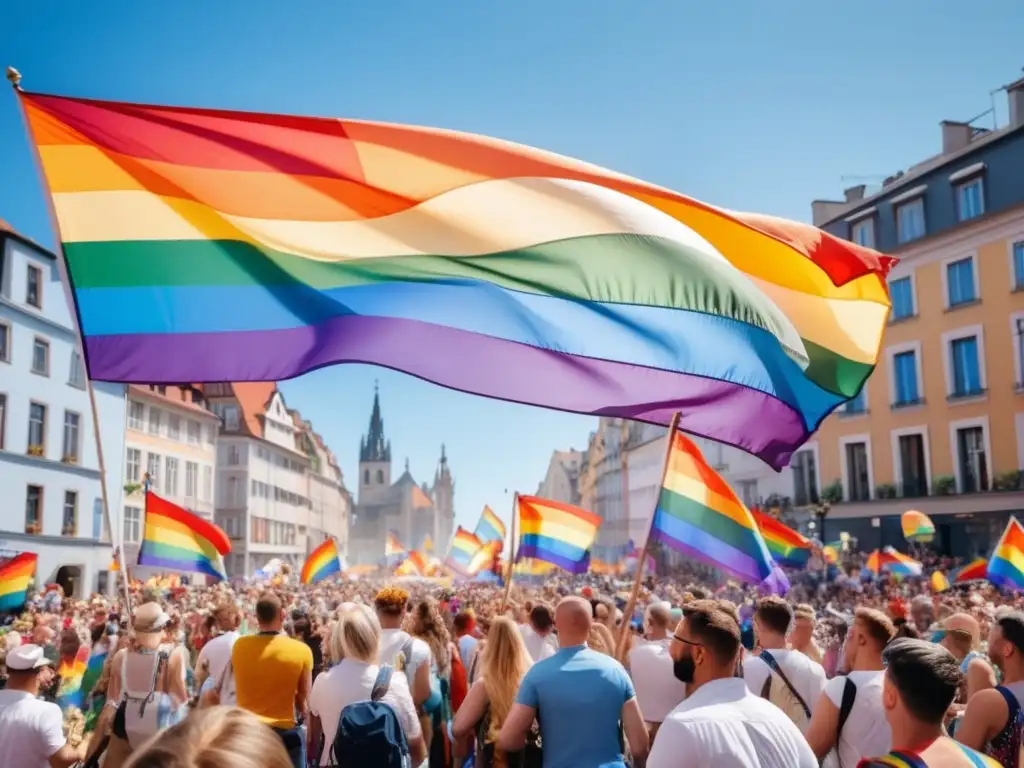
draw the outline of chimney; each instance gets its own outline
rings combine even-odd
[[[942,154],[948,154],[962,149],[968,145],[972,139],[973,131],[969,124],[958,122],[945,120],[941,122],[942,136]]]
[[[840,215],[843,211],[847,210],[847,203],[845,202],[822,200],[812,201],[812,220],[813,226],[818,227]]]
[[[863,184],[851,187],[844,190],[845,201],[848,203],[857,202],[863,200],[866,187],[867,186]]]
[[[1022,78],[1006,86],[1009,104],[1009,112],[1010,128],[1020,127],[1024,122],[1024,78]]]

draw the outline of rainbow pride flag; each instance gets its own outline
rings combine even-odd
[[[696,444],[678,431],[673,435],[664,480],[651,530],[652,539],[746,582],[763,585],[770,591],[783,593],[789,589],[788,579],[774,561],[751,513],[726,482],[705,460]]]
[[[1007,526],[988,561],[986,576],[989,581],[1001,588],[1017,590],[1024,589],[1024,529],[1015,517],[1011,517]]]
[[[496,541],[501,542],[502,548],[506,537],[506,529],[505,525],[489,506],[485,505],[473,534],[483,543],[487,543]]]
[[[811,541],[796,531],[788,527],[775,518],[757,510],[751,510],[752,515],[773,559],[779,564],[787,567],[800,568],[805,567],[810,558],[812,546]]]
[[[418,551],[411,551],[408,556],[398,567],[395,571],[395,576],[423,576],[427,574],[429,565],[424,555]]]
[[[919,576],[923,572],[921,563],[899,552],[889,545],[880,550],[875,550],[869,555],[864,568],[877,576],[884,572],[905,576]]]
[[[884,277],[895,260],[800,223],[719,209],[659,186],[567,157],[490,137],[398,124],[123,103],[18,92],[55,212],[92,379],[122,382],[277,381],[337,362],[387,366],[454,389],[543,407],[665,424],[680,410],[682,429],[744,448],[779,469],[833,409],[857,393],[875,366],[890,304]]]
[[[333,538],[328,538],[307,557],[300,574],[300,580],[302,584],[313,584],[321,581],[331,576],[342,572],[341,560],[336,543]]]
[[[27,601],[27,592],[30,581],[34,578],[37,565],[38,555],[34,553],[23,552],[0,564],[0,613],[14,612],[24,606]]]
[[[517,563],[526,557],[552,564],[574,574],[586,573],[590,565],[590,551],[602,519],[593,513],[571,505],[531,496],[518,496],[516,512],[519,516],[519,542],[515,557]]]
[[[145,526],[138,559],[138,565],[169,570],[201,573],[219,580],[226,579],[222,557],[231,551],[230,541],[225,533],[214,524],[148,491],[145,495]]]
[[[399,556],[403,556],[406,554],[406,550],[399,540],[396,534],[392,532],[389,532],[386,537],[385,546],[385,557],[388,558]]]
[[[976,580],[982,580],[987,578],[988,563],[988,559],[984,558],[978,558],[961,568],[954,574],[953,583],[958,584],[965,583]]]
[[[466,569],[469,575],[475,575],[483,571],[493,569],[503,549],[504,540],[497,539],[483,543],[472,557]]]
[[[459,526],[453,536],[445,564],[461,575],[471,575],[469,567],[474,557],[482,547],[482,543],[476,535]]]
[[[57,672],[59,680],[56,696],[56,702],[61,710],[65,712],[72,708],[83,709],[86,692],[83,687],[83,680],[87,670],[89,649],[83,645],[74,658],[61,658]]]

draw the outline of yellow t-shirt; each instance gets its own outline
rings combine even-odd
[[[311,672],[313,664],[312,652],[306,644],[282,634],[274,635],[261,635],[239,637],[233,648],[231,659],[238,706],[255,714],[266,724],[274,728],[287,729],[295,727],[295,697],[301,677]]]

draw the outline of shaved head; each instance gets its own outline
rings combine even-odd
[[[558,604],[555,614],[555,625],[558,632],[559,642],[562,647],[570,647],[585,644],[589,635],[592,619],[592,607],[588,601],[580,597],[571,596],[565,598]]]
[[[942,624],[941,629],[945,634],[941,642],[944,646],[960,659],[964,658],[971,651],[980,647],[981,631],[979,622],[973,617],[966,613],[955,613],[947,618]]]
[[[651,604],[647,609],[647,617],[651,626],[658,629],[668,629],[672,621],[672,615],[671,604],[664,602],[657,602]]]

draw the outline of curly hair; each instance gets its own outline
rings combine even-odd
[[[381,589],[374,598],[374,604],[377,610],[390,615],[399,615],[404,611],[409,599],[409,593],[400,587],[391,585]]]
[[[431,598],[424,598],[416,604],[410,619],[410,634],[424,641],[430,649],[440,677],[444,678],[449,676],[451,667],[450,648],[451,638],[444,619],[441,615],[437,602]]]

